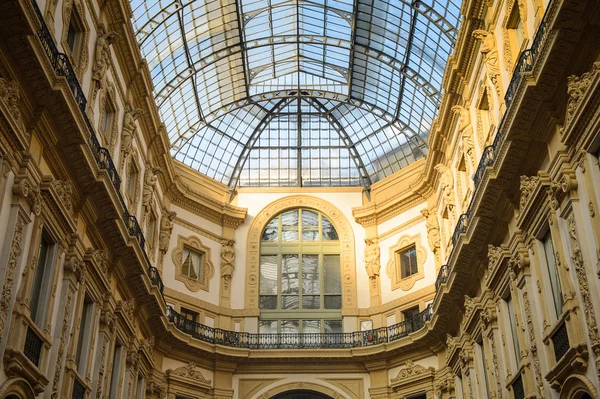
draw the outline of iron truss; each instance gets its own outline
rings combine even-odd
[[[174,158],[233,188],[248,185],[363,185],[367,188],[374,182],[395,172],[425,154],[427,137],[441,99],[441,82],[446,63],[458,34],[460,0],[175,0],[131,0],[134,30],[142,53],[148,63],[153,78],[155,99],[169,135]]]

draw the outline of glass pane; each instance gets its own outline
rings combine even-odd
[[[260,297],[259,308],[262,309],[276,309],[277,307],[277,296],[275,295],[271,295],[267,296],[261,295]]]
[[[327,218],[323,216],[322,219],[322,239],[325,240],[339,240],[338,235],[335,229],[331,223]]]
[[[282,269],[281,280],[282,294],[298,294],[299,292],[298,271],[299,273],[298,260],[298,255],[283,255],[282,262]]]
[[[410,308],[402,312],[404,317],[404,320],[409,320],[415,318],[419,313],[419,307],[417,306]]]
[[[302,255],[302,280],[303,294],[320,294],[319,273],[318,255]]]
[[[305,309],[320,309],[320,296],[307,295],[303,295],[302,300],[302,308]]]
[[[266,256],[264,255],[260,257],[260,295],[275,295],[278,293],[277,282],[277,255],[272,255]]]
[[[400,253],[401,270],[401,274],[402,278],[408,277],[412,274],[411,271],[411,251],[414,249],[412,248],[405,250]]]
[[[281,308],[284,309],[298,309],[299,307],[299,296],[293,295],[295,296],[282,296],[282,304]]]
[[[342,325],[342,320],[325,320],[324,329],[326,334],[327,333],[341,333],[343,332]]]
[[[313,226],[317,227],[318,225],[318,214],[315,212],[307,210],[302,210],[302,226]]]
[[[288,230],[290,229],[284,229],[282,232],[282,241],[286,242],[289,241],[298,241],[298,230],[296,229]]]
[[[410,258],[411,270],[411,274],[415,274],[418,273],[417,257],[416,253],[416,249],[413,247],[410,251]]]
[[[337,296],[338,295],[334,296],[329,295],[324,297],[324,308],[327,309],[341,309],[342,301],[342,297],[341,295]]]
[[[340,259],[340,255],[324,255],[324,274],[325,294],[337,294],[341,293],[341,278]]]
[[[300,322],[299,320],[281,320],[281,333],[285,334],[286,333],[297,333],[299,332]]]
[[[275,217],[268,223],[264,231],[263,230],[262,240],[265,241],[277,241],[278,226],[278,222],[279,218]]]
[[[277,333],[277,320],[260,320],[259,323],[259,332],[262,333]]]
[[[292,211],[287,211],[283,213],[282,212],[281,218],[282,216],[282,226],[298,226],[298,221],[299,217],[298,214],[298,210],[290,210]]]
[[[302,325],[302,332],[305,333],[320,333],[320,320],[303,320]]]
[[[200,280],[200,271],[201,255],[187,248],[183,248],[183,255],[182,270],[182,274],[194,280]]]
[[[303,229],[302,234],[302,239],[305,241],[314,241],[318,240],[318,230],[316,229],[312,229],[306,230],[308,229]]]

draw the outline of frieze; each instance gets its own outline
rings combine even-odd
[[[174,377],[178,377],[184,380],[190,380],[198,384],[207,388],[211,386],[212,381],[204,377],[200,368],[198,368],[194,362],[190,362],[190,363],[184,366],[174,369],[168,369],[165,373],[167,380],[172,379]]]
[[[409,360],[404,367],[400,369],[396,377],[390,381],[393,386],[397,386],[408,381],[412,381],[416,379],[431,377],[435,371],[433,367],[427,368],[415,363],[411,360]]]

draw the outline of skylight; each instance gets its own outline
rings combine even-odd
[[[460,0],[314,0],[200,0],[196,1],[132,0],[133,24],[142,54],[148,62],[154,85],[154,96],[170,139],[172,157],[232,188],[240,186],[368,186],[424,156],[427,151],[426,141],[440,101],[442,77],[458,31]]]

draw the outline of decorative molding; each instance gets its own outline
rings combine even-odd
[[[253,220],[248,232],[247,249],[245,303],[247,308],[258,309],[259,290],[260,242],[262,231],[271,218],[288,209],[303,207],[316,209],[324,214],[334,225],[338,233],[340,241],[341,253],[343,308],[357,308],[356,287],[356,271],[354,234],[352,227],[341,211],[330,203],[320,198],[302,195],[296,195],[282,198],[273,202],[260,211]]]
[[[412,289],[417,281],[425,277],[424,267],[427,256],[427,252],[422,245],[421,235],[420,233],[413,236],[404,235],[398,239],[397,243],[389,248],[389,260],[386,266],[386,273],[390,280],[392,290],[400,289],[406,291]],[[402,250],[407,249],[413,245],[415,246],[418,272],[402,279],[400,253]]]
[[[198,384],[207,388],[211,386],[212,382],[211,380],[206,379],[202,373],[201,369],[198,368],[194,362],[190,362],[190,363],[184,366],[174,369],[168,369],[165,373],[167,380],[171,379],[174,377],[179,377],[185,380],[191,380]]]
[[[195,233],[210,239],[215,242],[222,243],[226,241],[226,239],[219,235],[201,227],[189,221],[179,217],[174,217],[173,220],[174,223],[191,231]]]
[[[90,29],[87,22],[86,11],[84,8],[84,1],[80,0],[63,0],[63,7],[62,18],[63,22],[61,43],[64,53],[68,56],[74,70],[80,82],[87,68],[89,60],[89,51],[88,46],[90,34]],[[72,54],[68,42],[68,35],[71,19],[76,15],[78,28],[81,34],[80,43],[77,44],[79,48],[75,50],[76,54]]]
[[[210,281],[214,274],[215,269],[211,259],[211,248],[204,245],[198,237],[194,236],[185,237],[178,234],[177,246],[172,251],[172,260],[175,266],[175,279],[184,283],[187,289],[193,292],[196,292],[200,290],[209,291],[210,285]],[[185,246],[195,251],[200,253],[202,262],[200,266],[200,279],[196,280],[190,278],[182,273],[183,261],[183,252]]]
[[[434,368],[426,368],[418,364],[414,364],[412,360],[409,360],[404,367],[400,369],[396,377],[391,380],[392,384],[408,378],[420,375],[432,370]]]

